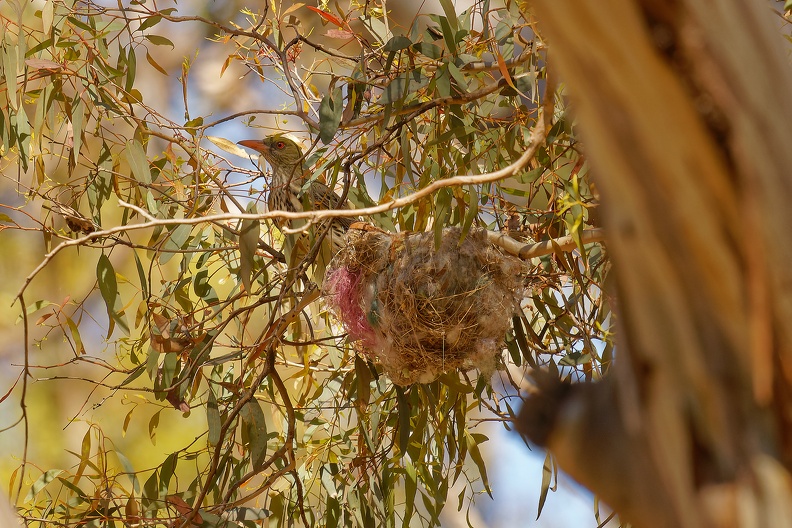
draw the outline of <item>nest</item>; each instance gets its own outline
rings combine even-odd
[[[463,239],[460,227],[444,229],[440,245],[436,248],[434,233],[407,232],[394,234],[377,231],[350,231],[348,245],[335,256],[325,284],[326,299],[359,350],[381,365],[388,376],[398,385],[430,382],[443,372],[458,368],[491,371],[503,347],[504,338],[522,295],[521,261],[501,253],[487,241],[486,230],[472,230]]]

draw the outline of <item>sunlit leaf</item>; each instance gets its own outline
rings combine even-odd
[[[307,5],[305,7],[310,10],[316,13],[326,21],[334,24],[340,27],[342,27],[346,24],[336,16],[328,12],[322,10],[313,6]]]
[[[250,158],[249,154],[243,149],[232,142],[226,139],[221,137],[211,136],[205,136],[206,140],[207,139],[221,149],[231,154],[244,158]]]
[[[57,469],[53,469],[47,471],[43,474],[34,482],[24,500],[27,503],[31,502],[42,489],[43,489],[59,475],[64,471]]]
[[[132,170],[132,174],[137,181],[147,184],[151,184],[151,175],[148,162],[145,151],[142,144],[137,139],[133,139],[126,142],[125,154],[127,162]]]

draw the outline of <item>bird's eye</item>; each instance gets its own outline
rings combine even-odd
[[[276,148],[280,150],[286,147],[286,143],[282,141],[278,141],[275,145]]]

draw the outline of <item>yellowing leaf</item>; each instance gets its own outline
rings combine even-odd
[[[245,158],[250,158],[249,154],[244,150],[231,141],[221,137],[209,136],[205,136],[207,139],[219,148],[224,151],[237,156]]]

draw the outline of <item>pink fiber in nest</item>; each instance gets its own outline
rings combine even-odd
[[[360,285],[363,276],[361,272],[356,273],[343,266],[330,272],[326,279],[331,295],[331,303],[335,308],[338,316],[349,335],[350,339],[354,341],[361,340],[366,347],[376,343],[376,336],[362,307]]]

